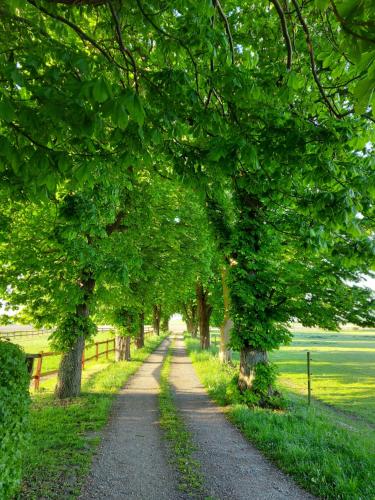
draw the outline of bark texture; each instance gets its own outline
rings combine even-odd
[[[130,361],[131,357],[130,352],[130,344],[131,340],[130,336],[116,336],[115,341],[115,346],[116,344],[115,351],[115,360],[118,361]]]
[[[223,297],[224,307],[224,314],[223,323],[220,329],[220,339],[219,360],[223,363],[228,363],[231,359],[231,351],[227,348],[230,340],[230,332],[233,326],[233,322],[230,318],[230,300],[229,289],[227,283],[228,268],[224,267],[221,274],[222,280]]]
[[[159,335],[160,335],[161,312],[161,306],[156,304],[153,307],[153,326],[154,334]]]
[[[241,391],[245,391],[247,389],[253,389],[253,382],[255,378],[256,368],[259,363],[267,363],[268,359],[267,352],[260,350],[256,350],[250,347],[243,347],[240,352],[240,367],[238,385]]]
[[[138,335],[135,342],[137,348],[142,348],[144,345],[144,312],[143,312],[139,314],[139,330]]]
[[[183,306],[184,318],[186,322],[187,328],[188,333],[194,338],[196,338],[198,333],[198,314],[197,309],[198,309],[197,305],[192,302],[191,302],[183,304]]]
[[[233,326],[233,322],[230,318],[226,318],[220,328],[220,339],[219,360],[223,363],[228,363],[232,358],[232,354],[230,349],[228,349],[228,344],[230,340],[230,332]]]
[[[59,367],[58,378],[57,384],[55,390],[55,396],[60,399],[75,397],[79,396],[81,387],[82,361],[82,356],[85,345],[85,339],[83,334],[76,339],[74,344],[70,350],[62,355]]]
[[[208,290],[204,289],[203,285],[199,282],[196,287],[196,291],[198,306],[199,325],[200,339],[200,344],[202,349],[208,349],[210,346],[210,318],[212,311],[212,306],[208,302]]]
[[[86,331],[72,332],[75,339],[70,350],[64,353],[61,358],[57,379],[57,384],[55,390],[55,396],[60,399],[78,396],[80,394],[82,369],[82,356],[85,346]],[[89,303],[95,287],[95,281],[92,276],[91,272],[84,271],[80,286],[84,292],[82,304],[77,305],[76,310],[76,316],[79,318],[88,318],[90,314],[89,307]]]
[[[167,332],[169,331],[169,316],[164,316],[161,323],[161,327],[162,331]]]

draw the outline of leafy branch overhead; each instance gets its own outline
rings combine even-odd
[[[374,324],[372,292],[359,286],[363,275],[374,270],[374,43],[371,1],[327,0],[259,0],[251,3],[228,0],[196,2],[147,0],[80,0],[5,0],[0,8],[0,131],[1,260],[3,270],[0,280],[3,300],[19,311],[19,319],[56,326],[56,338],[66,352],[60,375],[59,397],[66,396],[69,379],[79,380],[79,354],[84,338],[94,334],[96,321],[114,322],[123,335],[134,335],[150,317],[159,325],[162,316],[181,309],[193,328],[199,310],[207,347],[208,320],[233,324],[230,343],[241,351],[241,385],[250,387],[253,373],[250,359],[260,359],[267,366],[267,352],[289,340],[288,322],[298,319],[304,324],[336,329],[345,320],[362,325]],[[67,367],[75,366],[76,372],[67,375]]]

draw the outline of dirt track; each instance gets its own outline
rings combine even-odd
[[[170,341],[166,340],[146,361],[119,394],[113,407],[110,420],[103,434],[101,445],[95,457],[91,472],[87,479],[85,487],[80,497],[82,500],[127,499],[178,499],[183,498],[178,491],[176,475],[167,461],[167,455],[159,424],[158,398],[160,369]]]
[[[168,454],[159,424],[158,396],[160,369],[171,340],[166,340],[146,361],[118,395],[108,424],[102,436],[102,441],[80,498],[82,500],[121,499],[140,499],[151,500],[164,499],[177,500],[187,496],[178,491],[177,475],[168,461]],[[303,499],[314,498],[302,490],[289,478],[268,461],[228,422],[220,409],[210,401],[195,372],[184,346],[182,336],[178,335],[173,351],[171,381],[175,392],[176,404],[190,431],[197,446],[196,458],[201,464],[205,479],[204,489],[208,495],[204,498],[237,500],[248,499],[260,500]],[[178,333],[183,329],[175,327]]]
[[[295,499],[310,499],[314,498],[302,490],[295,484],[293,480],[284,474],[272,464],[240,434],[238,430],[229,423],[220,409],[210,401],[205,390],[199,381],[186,351],[181,335],[174,345],[171,372],[171,382],[175,390],[176,404],[193,436],[194,441],[198,448],[196,455],[197,460],[201,463],[205,478],[205,490],[209,496],[218,499],[244,500]]]

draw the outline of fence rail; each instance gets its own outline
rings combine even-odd
[[[42,372],[43,358],[51,356],[60,356],[63,354],[59,352],[44,352],[42,351],[35,354],[26,354],[26,359],[29,373],[31,374],[31,380],[33,381],[34,389],[38,391],[41,379],[58,374],[58,369]],[[108,360],[110,353],[116,352],[115,338],[112,338],[86,345],[82,355],[82,369],[84,369],[87,362],[94,359],[97,360],[104,355]],[[93,346],[95,346],[95,354],[86,357],[86,351]],[[149,335],[154,333],[153,328],[146,326],[144,332],[145,335]],[[106,346],[105,350],[100,350],[101,344]],[[37,360],[35,371],[34,374],[34,360]],[[112,329],[108,328],[100,331],[109,331]]]
[[[6,339],[10,340],[15,338],[24,337],[35,337],[39,336],[53,333],[56,329],[26,329],[24,330],[14,330],[12,331],[0,330],[0,339]],[[112,331],[114,327],[108,326],[100,326],[96,329],[100,332]]]

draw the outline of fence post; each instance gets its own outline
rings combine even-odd
[[[81,360],[82,364],[82,370],[84,370],[85,366],[85,348],[82,353],[82,362]]]
[[[96,351],[96,360],[98,360],[99,356],[99,347],[98,342],[95,343]]]
[[[34,385],[34,389],[37,390],[39,389],[41,372],[43,355],[43,351],[42,351],[39,353],[40,357],[39,356],[38,359],[36,370]]]
[[[108,349],[109,351],[109,342],[107,339],[106,344],[106,359],[108,359],[109,354]]]
[[[34,360],[35,358],[31,356],[26,356],[27,369],[30,376],[32,377],[33,373],[34,365]]]
[[[307,379],[308,385],[308,405],[312,404],[311,403],[311,356],[309,350],[307,353],[307,375],[308,381]]]

